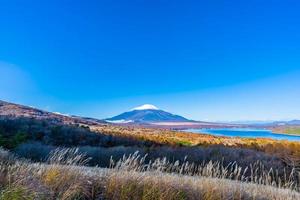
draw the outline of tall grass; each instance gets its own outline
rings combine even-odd
[[[111,168],[121,171],[150,172],[154,172],[173,173],[181,175],[196,176],[223,179],[229,179],[249,183],[263,185],[267,185],[276,187],[281,188],[285,188],[299,191],[300,189],[299,185],[300,181],[300,172],[293,169],[288,172],[285,169],[281,170],[271,168],[267,168],[259,161],[255,162],[247,167],[243,168],[239,166],[236,162],[229,163],[228,165],[223,165],[222,161],[210,161],[207,163],[203,162],[202,164],[198,165],[185,161],[181,163],[179,161],[173,162],[168,161],[166,158],[158,158],[153,161],[146,162],[146,156],[141,157],[136,151],[134,154],[130,154],[129,156],[125,156],[117,162],[111,159]]]
[[[186,162],[169,162],[166,158],[158,159],[151,161],[146,161],[146,157],[139,156],[137,152],[128,156],[124,156],[121,160],[115,161],[111,160],[111,168],[88,167],[84,166],[88,158],[84,155],[79,154],[77,149],[59,149],[52,152],[47,163],[33,163],[15,160],[14,162],[0,162],[0,184],[1,192],[0,199],[61,199],[65,200],[74,199],[80,199],[147,200],[153,199],[162,200],[177,200],[198,199],[211,200],[218,199],[222,200],[237,199],[255,199],[259,200],[272,199],[285,200],[300,199],[300,194],[296,191],[298,187],[296,179],[294,181],[295,172],[278,182],[279,178],[274,175],[258,163],[253,164],[245,173],[236,163],[223,167],[221,162],[211,162],[198,165]],[[0,155],[3,154],[9,154],[1,150]]]
[[[81,152],[80,153],[78,148],[59,148],[52,150],[48,156],[47,161],[48,164],[52,164],[69,165],[84,165],[88,163],[91,158],[87,157],[84,153]]]
[[[176,174],[171,174],[147,172],[123,172],[119,171],[117,172],[113,172],[108,179],[107,189],[105,194],[107,195],[108,199],[133,199],[137,200],[142,199],[181,199],[191,199],[195,200],[200,199],[208,200],[247,199],[255,199],[260,200],[275,199],[286,200],[299,199],[300,197],[298,192],[285,189],[279,189],[275,187],[255,184],[246,183],[224,179],[202,177],[184,176]]]

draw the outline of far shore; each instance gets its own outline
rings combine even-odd
[[[265,127],[261,128],[260,126],[260,128],[256,127],[241,127],[243,128],[256,129],[265,130],[269,130],[273,132],[271,133],[283,135],[296,136],[300,137],[300,132],[299,134],[295,133],[289,133],[283,131],[285,131],[289,128],[290,128],[292,127],[284,128],[280,128],[280,129],[276,127],[277,128],[271,127]],[[207,128],[195,128],[196,129],[214,129],[219,127],[209,127]],[[233,128],[233,129],[236,128],[242,128],[240,127],[222,127],[222,129]],[[193,129],[193,128],[185,128],[187,129],[183,129],[181,130],[186,130]],[[295,127],[298,129],[300,129],[300,127]]]
[[[274,134],[280,134],[294,136],[300,136],[300,134],[295,133],[291,133],[281,132],[280,130],[276,129],[271,129]]]

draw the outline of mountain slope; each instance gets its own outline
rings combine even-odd
[[[172,114],[168,112],[161,110],[158,109],[154,106],[150,105],[145,105],[138,107],[128,112],[125,112],[112,118],[106,119],[107,121],[126,122],[142,123],[157,122],[188,122],[192,121],[181,116]]]
[[[3,101],[0,100],[0,116],[3,116],[13,118],[24,117],[29,118],[33,118],[39,120],[47,120],[51,122],[57,123],[72,124],[79,124],[79,123],[92,125],[96,125],[100,123],[106,123],[105,121],[91,118],[87,118],[75,116],[71,116],[65,115],[59,113],[55,113],[42,110],[31,107],[7,102]]]

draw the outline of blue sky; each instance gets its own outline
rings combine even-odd
[[[111,1],[105,0],[101,1],[65,0],[39,1],[5,0],[0,2],[0,99],[29,105],[52,111],[102,118],[111,116],[145,103],[151,103],[158,107],[193,119],[214,121],[291,119],[300,118],[300,11],[300,3],[296,1],[257,0],[249,1],[174,1],[161,0]]]

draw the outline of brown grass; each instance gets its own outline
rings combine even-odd
[[[266,181],[267,177],[260,177],[254,172],[258,170],[254,168],[252,176],[257,176],[251,180],[246,178],[242,181],[233,177],[241,177],[238,166],[232,170],[219,168],[213,163],[202,166],[201,172],[192,176],[187,173],[190,167],[188,163],[169,163],[164,159],[160,159],[150,163],[144,163],[145,158],[140,158],[136,153],[115,163],[112,169],[94,168],[76,165],[77,161],[73,163],[60,160],[64,165],[58,163],[48,164],[23,162],[15,161],[15,163],[0,162],[1,182],[1,190],[0,199],[6,200],[19,199],[62,199],[66,200],[75,199],[88,199],[133,200],[189,200],[187,199],[196,200],[200,199],[207,200],[228,200],[235,199],[240,200],[244,199],[267,200],[271,199],[284,200],[300,199],[300,194],[292,189],[295,189],[292,183],[284,186],[280,185],[276,185],[271,181]],[[73,149],[64,149],[56,152],[58,158],[71,152],[77,152]],[[233,176],[228,180],[230,174]],[[260,182],[259,178],[265,180]],[[74,155],[72,159],[79,155]]]

